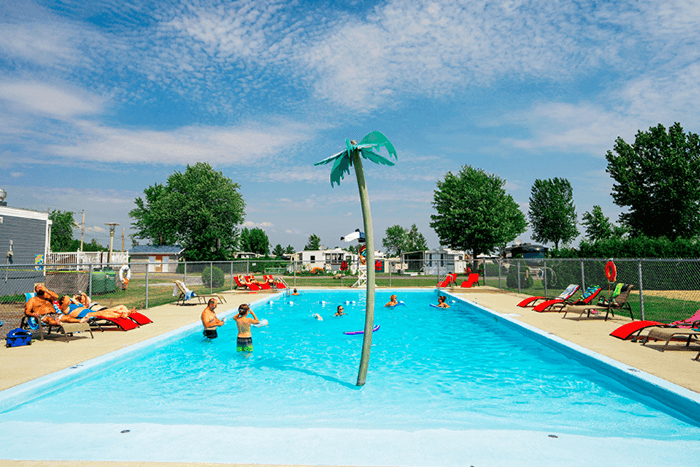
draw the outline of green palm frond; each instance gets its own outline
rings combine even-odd
[[[381,147],[385,147],[391,156],[398,160],[396,151],[392,143],[379,131],[373,131],[365,136],[358,144],[353,144],[350,140],[346,139],[346,149],[313,165],[318,166],[334,162],[330,177],[332,187],[335,183],[340,184],[340,180],[344,178],[345,173],[349,173],[353,163],[352,158],[355,150],[359,150],[359,154],[364,158],[376,163],[391,166],[395,165],[392,161],[376,153]]]

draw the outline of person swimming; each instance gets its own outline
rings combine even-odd
[[[391,295],[390,297],[390,301],[383,306],[386,307],[393,307],[399,305],[399,303],[397,300],[397,296],[395,295]]]
[[[446,296],[439,296],[438,299],[438,305],[436,305],[437,307],[444,308],[450,308],[450,305],[447,304],[445,300],[446,300]]]
[[[334,316],[340,316],[347,315],[344,311],[342,304],[337,307],[337,310]]]

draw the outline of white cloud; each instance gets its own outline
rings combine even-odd
[[[6,24],[0,26],[0,50],[7,56],[33,63],[42,67],[61,67],[78,65],[80,54],[75,45],[75,31],[61,25],[51,24],[27,23],[29,24]]]
[[[27,82],[19,80],[0,81],[0,100],[7,102],[16,112],[42,115],[62,119],[83,115],[90,115],[100,112],[104,100],[93,94],[84,91],[38,82]]]
[[[18,178],[24,176],[25,174],[21,172],[11,172],[10,174],[12,178]]]
[[[245,227],[250,229],[255,228],[259,228],[263,230],[274,228],[274,224],[269,222],[262,222],[258,223],[250,221],[245,221],[242,225],[242,227]]]

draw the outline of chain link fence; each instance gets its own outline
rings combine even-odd
[[[633,289],[629,299],[635,318],[668,322],[686,319],[694,314],[700,307],[700,260],[684,259],[613,259],[617,272],[617,283],[633,284]],[[512,260],[487,260],[481,262],[480,269],[484,271],[485,285],[492,286],[500,289],[529,295],[556,296],[570,284],[579,284],[582,290],[590,286],[598,286],[603,289],[600,295],[607,298],[615,287],[615,283],[609,283],[605,273],[606,259],[514,259]]]
[[[109,307],[122,304],[130,308],[142,309],[175,302],[180,294],[174,281],[182,281],[188,289],[203,295],[237,289],[236,276],[252,276],[259,281],[265,274],[282,280],[290,287],[363,287],[357,265],[275,260],[250,259],[223,262],[131,263],[128,273],[122,270],[122,264],[0,265],[0,321],[4,322],[0,336],[18,326],[24,313],[25,293],[32,292],[35,284],[40,283],[60,295],[85,292],[95,301]],[[556,296],[570,284],[578,284],[583,288],[594,285],[604,288],[600,296],[608,297],[613,284],[609,284],[604,272],[607,259],[543,259],[483,260],[454,263],[447,261],[433,262],[378,259],[375,265],[375,284],[380,287],[435,287],[449,273],[458,273],[458,278],[449,287],[459,287],[468,277],[465,265],[480,275],[477,286],[489,286],[500,290],[531,295]],[[687,318],[700,308],[700,260],[636,259],[614,259],[617,269],[617,281],[634,285],[630,299],[635,318],[670,322]],[[127,286],[121,279],[129,278]]]

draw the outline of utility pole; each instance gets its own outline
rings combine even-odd
[[[85,212],[83,209],[82,214],[81,233],[81,237],[80,250],[82,253],[83,249],[83,245],[85,226]]]
[[[125,240],[125,227],[123,227],[122,238],[122,245],[121,249],[122,253],[124,252]]]

